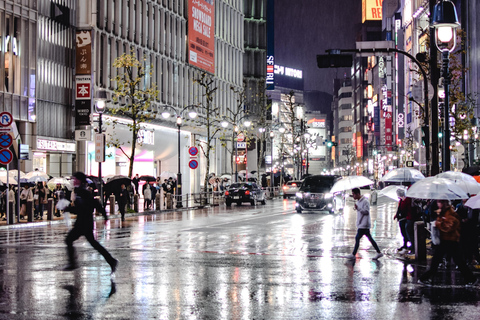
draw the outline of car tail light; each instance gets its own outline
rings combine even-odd
[[[295,187],[298,185],[294,183],[293,184],[292,182],[292,186]]]
[[[245,195],[250,195],[250,191],[248,189],[246,192],[245,190]]]
[[[283,186],[283,189],[286,190],[288,189],[288,186]]]
[[[225,195],[228,196],[229,194],[229,192],[227,191],[225,191]]]

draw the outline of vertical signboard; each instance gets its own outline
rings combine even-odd
[[[274,59],[274,0],[267,0],[267,62],[266,85],[266,90],[275,90],[274,73],[275,62]]]
[[[210,73],[215,74],[215,44],[214,33],[215,13],[214,0],[189,0],[188,27],[189,62],[190,64],[198,67]]]
[[[92,32],[89,30],[81,30],[76,32],[76,81],[75,86],[76,90],[75,95],[75,126],[86,126],[90,125],[91,102],[92,98],[91,82],[92,64]]]

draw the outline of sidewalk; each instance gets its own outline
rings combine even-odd
[[[35,220],[29,223],[27,219],[21,219],[19,223],[15,216],[15,223],[7,225],[7,221],[2,218],[0,220],[0,229],[9,228],[14,228],[51,225],[56,224],[65,223],[63,214],[59,217],[53,216],[51,220],[47,220],[47,215],[45,210],[42,220]],[[219,203],[215,203],[204,206],[187,207],[179,208],[165,209],[144,211],[143,206],[143,199],[139,199],[139,212],[125,212],[125,219],[138,216],[145,215],[149,215],[172,212],[177,211],[194,210],[198,209],[211,207],[220,205]],[[110,214],[110,206],[108,203],[106,207],[107,216],[111,219],[120,219],[121,217],[120,213]],[[95,221],[102,221],[104,217],[100,214],[94,216]],[[74,220],[76,219],[76,215],[70,215],[70,219]],[[115,209],[118,213],[118,207],[116,204]]]

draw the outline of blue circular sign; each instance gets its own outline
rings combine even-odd
[[[0,163],[3,164],[7,164],[11,162],[13,158],[13,155],[11,151],[7,149],[1,149],[0,152]]]
[[[13,141],[13,139],[11,135],[9,134],[1,134],[0,137],[0,148],[8,148],[12,145]]]
[[[189,165],[190,168],[192,169],[196,169],[198,166],[198,161],[196,160],[190,160]]]
[[[198,153],[198,148],[194,146],[189,148],[189,152],[190,156],[196,156]]]

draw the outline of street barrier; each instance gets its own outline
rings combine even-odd
[[[140,195],[136,194],[134,196],[134,211],[138,213],[139,211],[139,196]]]
[[[26,205],[26,211],[27,221],[29,222],[33,222],[34,220],[34,208],[33,201],[31,200],[27,200]]]
[[[425,223],[422,221],[416,221],[414,225],[415,250],[415,257],[416,261],[425,261],[427,256],[426,253],[427,252],[426,248],[426,244],[427,232],[425,227]]]
[[[46,206],[47,206],[47,220],[53,220],[54,207],[54,203],[53,198],[48,198]]]
[[[110,209],[110,215],[114,215],[116,213],[115,208],[115,195],[110,195],[109,199]]]
[[[14,224],[15,222],[16,214],[15,216],[15,211],[16,209],[13,201],[9,201],[9,215],[8,220],[9,224]]]

